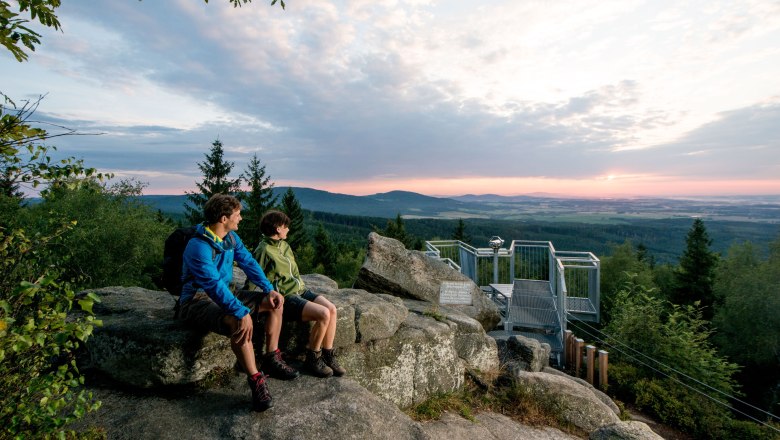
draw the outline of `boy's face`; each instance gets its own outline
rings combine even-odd
[[[281,225],[276,228],[277,233],[279,237],[279,239],[286,239],[289,231],[289,226],[287,225]]]

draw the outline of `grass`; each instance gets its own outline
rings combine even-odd
[[[440,322],[445,322],[446,320],[446,316],[441,313],[440,312],[438,308],[438,304],[433,304],[430,309],[423,312],[422,315],[430,317]]]
[[[486,374],[478,378],[467,377],[466,383],[461,389],[451,392],[437,394],[422,402],[405,409],[406,414],[418,421],[438,420],[445,411],[456,413],[471,421],[476,422],[475,415],[481,412],[492,412],[504,415],[524,425],[554,427],[571,434],[579,436],[588,434],[564,420],[560,416],[562,409],[560,404],[536,393],[531,389],[507,377],[495,372]]]

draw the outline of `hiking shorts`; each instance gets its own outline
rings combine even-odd
[[[179,315],[179,319],[183,320],[186,324],[195,328],[206,330],[226,336],[231,336],[230,329],[224,324],[224,318],[227,314],[203,292],[198,292],[188,301],[180,305]],[[250,314],[256,315],[259,305],[266,295],[261,291],[241,290],[235,293],[236,298],[250,309]]]
[[[288,321],[302,321],[302,314],[305,306],[308,302],[312,302],[320,295],[318,295],[307,289],[301,295],[291,295],[285,296],[285,299],[283,313],[283,320]]]

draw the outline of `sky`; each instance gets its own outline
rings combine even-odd
[[[440,196],[487,193],[509,195],[545,193],[577,197],[742,195],[780,194],[780,3],[774,1],[563,0],[559,1],[287,0],[285,9],[257,0],[236,9],[226,0],[109,0],[66,0],[57,11],[63,32],[37,26],[43,43],[21,64],[6,51],[0,52],[0,90],[19,102],[45,95],[35,115],[37,120],[74,129],[86,135],[55,138],[58,154],[83,159],[88,166],[147,183],[145,194],[178,194],[193,190],[201,177],[198,165],[218,138],[237,176],[256,154],[277,186],[300,186],[360,196],[399,189]]]

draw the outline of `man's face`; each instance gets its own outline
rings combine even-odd
[[[228,231],[237,231],[239,223],[242,219],[240,212],[240,209],[236,209],[229,217],[225,217],[225,226]]]

